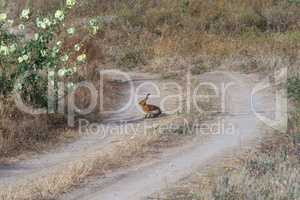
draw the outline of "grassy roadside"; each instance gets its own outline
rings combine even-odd
[[[0,98],[0,113],[1,117],[0,124],[0,161],[6,159],[6,158],[15,156],[25,152],[38,152],[42,149],[49,145],[49,146],[57,144],[60,140],[59,137],[63,138],[63,132],[68,133],[64,129],[62,124],[64,120],[56,116],[51,117],[46,115],[32,116],[28,114],[27,115],[21,112],[15,105],[13,99],[6,99]],[[52,121],[53,122],[55,121],[59,123],[48,123]]]
[[[269,133],[264,137],[263,142],[253,149],[240,152],[237,156],[225,160],[203,171],[196,173],[186,180],[174,186],[163,194],[163,198],[156,199],[179,200],[200,200],[213,199],[218,200],[247,199],[298,199],[300,195],[300,186],[299,182],[300,174],[300,135],[299,90],[298,86],[300,82],[299,77],[293,77],[288,82],[288,91],[291,102],[289,103],[295,108],[293,112],[289,113],[288,131],[285,133]]]
[[[77,130],[78,123],[73,127],[68,126],[67,121],[68,116],[67,113],[67,104],[65,108],[65,113],[40,114],[36,115],[23,112],[16,106],[14,96],[5,97],[0,97],[0,163],[9,163],[28,158],[32,155],[58,147],[68,142],[71,142],[81,137]],[[104,95],[103,104],[107,109],[117,107],[120,103],[122,96],[118,93],[128,86],[117,82],[113,82],[108,77],[105,81],[105,84],[103,88]],[[87,88],[79,88],[74,95],[76,104],[80,108],[84,108],[89,105],[91,96]],[[90,115],[84,117],[94,122],[100,122],[102,116],[99,110],[99,100],[97,105]],[[94,80],[94,84],[98,92],[100,87],[96,80]],[[70,101],[66,97],[65,102]]]
[[[181,134],[182,130],[185,126],[185,124],[181,124],[176,130],[170,130],[166,129],[169,123],[179,125],[180,121],[174,122],[172,118],[163,123],[160,123],[160,125],[150,130],[146,133],[126,138],[122,141],[114,144],[109,148],[103,151],[95,152],[81,159],[59,167],[52,171],[51,173],[33,180],[27,180],[23,183],[18,184],[14,183],[11,185],[0,186],[0,199],[11,200],[25,200],[34,199],[36,200],[55,199],[59,197],[59,195],[70,190],[75,186],[79,185],[90,176],[100,176],[120,168],[125,167],[133,163],[141,162],[167,148],[173,147],[181,144],[185,141],[189,140],[191,136],[187,135],[185,136]]]
[[[250,152],[241,153],[240,157],[231,158],[216,166],[201,172],[195,174],[187,180],[175,186],[164,194],[164,198],[157,198],[157,199],[180,200],[197,200],[216,199],[220,200],[241,199],[297,199],[299,196],[299,191],[300,187],[298,182],[300,173],[299,168],[300,164],[299,159],[299,146],[294,143],[294,138],[289,136],[279,136],[277,137],[273,135],[271,139],[260,145],[260,147]]]

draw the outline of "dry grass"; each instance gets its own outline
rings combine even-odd
[[[300,192],[299,177],[300,179],[300,161],[299,157],[300,149],[300,128],[299,124],[300,120],[300,113],[297,111],[289,114],[289,129],[286,134],[278,133],[270,133],[266,135],[262,142],[253,149],[246,149],[240,152],[234,157],[225,158],[221,161],[215,162],[202,171],[196,172],[190,177],[174,186],[171,186],[169,190],[164,193],[157,196],[153,199],[162,200],[199,200],[214,199],[219,200],[248,199],[298,199]]]
[[[268,0],[259,1],[247,0],[239,0],[206,2],[194,0],[176,0],[148,1],[142,0],[132,1],[126,0],[121,2],[117,1],[91,0],[80,3],[67,24],[75,24],[83,19],[98,15],[116,16],[109,22],[105,23],[104,30],[89,42],[94,45],[88,52],[92,65],[120,68],[124,70],[142,69],[148,71],[152,71],[151,65],[154,61],[172,57],[183,57],[206,56],[214,61],[216,67],[226,59],[238,56],[240,60],[249,59],[253,60],[267,52],[266,59],[270,56],[281,56],[292,64],[300,57],[298,51],[300,44],[299,36],[300,28],[299,22],[300,16],[300,10],[298,5],[287,0],[282,1]],[[30,4],[39,9],[48,3],[44,0],[32,0]],[[25,6],[26,0],[17,2],[19,10]],[[248,64],[249,71],[257,70],[254,65]],[[52,8],[58,7],[59,3],[51,3]],[[93,73],[93,67],[89,68],[87,73]]]
[[[27,114],[23,113],[16,107],[12,98],[8,99],[4,99],[2,98],[0,102],[1,103],[0,108],[1,121],[0,122],[0,159],[7,157],[14,156],[26,151],[39,151],[44,148],[48,146],[53,146],[54,144],[59,142],[59,137],[62,135],[61,132],[64,132],[64,120],[63,116],[59,117],[59,115],[44,115],[34,116]]]
[[[270,0],[232,0],[228,1],[170,0],[138,0],[134,1],[128,0],[121,1],[91,0],[81,2],[66,24],[80,27],[83,19],[97,15],[105,15],[116,16],[110,22],[106,22],[103,31],[85,43],[90,64],[81,68],[79,79],[96,80],[95,71],[98,67],[103,68],[120,68],[128,71],[133,70],[162,73],[164,78],[171,78],[180,76],[191,66],[193,75],[216,69],[222,68],[242,71],[247,73],[254,72],[263,72],[268,75],[273,69],[288,66],[291,74],[298,73],[297,68],[299,67],[300,29],[299,21],[300,17],[300,8],[297,4],[287,0],[280,1]],[[1,115],[0,130],[0,155],[8,156],[17,154],[25,150],[38,150],[51,141],[56,141],[62,132],[55,129],[47,123],[49,116],[29,117],[19,113],[17,118],[10,115],[15,112],[12,104],[5,100],[1,107],[1,113],[3,108],[11,110]],[[57,8],[63,1],[29,0],[11,0],[7,8],[13,17],[18,17],[23,8],[30,5],[42,12],[48,12]],[[79,91],[77,95],[79,100],[78,104],[85,106],[89,100],[89,95],[84,91]],[[78,38],[72,38],[68,43],[67,48],[80,40],[83,36],[79,34]],[[106,95],[106,102],[118,97]],[[98,117],[99,111],[96,111],[90,118]],[[109,85],[106,90],[110,91],[113,86]],[[64,122],[58,120],[58,124]]]
[[[77,122],[74,127],[68,127],[67,120],[68,115],[67,110],[67,104],[65,109],[65,113],[45,114],[33,115],[22,112],[15,104],[14,97],[5,98],[1,97],[0,100],[0,162],[5,162],[11,157],[27,156],[24,154],[38,153],[51,147],[52,148],[59,146],[66,142],[71,141],[79,137],[79,134],[74,129],[78,126]],[[105,109],[109,109],[118,107],[120,103],[120,99],[124,96],[118,95],[120,90],[126,90],[126,85],[114,82],[107,78],[103,87],[104,99],[102,103]],[[79,88],[75,94],[75,100],[76,106],[83,109],[89,106],[91,101],[91,96],[89,91],[85,88]],[[83,116],[75,115],[76,119],[80,117],[85,118],[92,122],[100,122],[102,117],[100,107],[100,100],[94,110],[88,115]],[[94,84],[98,91],[100,91],[99,79],[95,78],[94,80],[91,80]],[[65,103],[69,100],[66,98]]]
[[[34,179],[34,181],[28,180],[24,183],[0,186],[0,199],[7,200],[26,200],[33,199],[37,200],[56,199],[60,194],[69,190],[74,186],[79,184],[88,177],[94,175],[102,175],[106,174],[106,171],[111,171],[117,168],[126,166],[131,162],[141,159],[145,159],[146,156],[160,151],[160,149],[180,144],[184,138],[173,132],[168,132],[164,134],[158,131],[158,127],[145,134],[137,135],[115,144],[111,148],[87,155],[79,161],[75,161],[64,166],[58,167],[49,174]],[[158,126],[164,126],[163,124]]]
[[[240,60],[252,58],[253,59],[267,52],[266,59],[269,55],[274,56],[278,55],[290,60],[291,64],[299,57],[298,51],[300,44],[299,36],[300,28],[299,22],[300,16],[300,9],[298,5],[287,0],[282,1],[266,0],[261,1],[245,0],[218,1],[210,2],[194,0],[176,0],[148,1],[142,0],[132,1],[126,0],[121,3],[117,1],[91,0],[80,3],[67,24],[74,24],[86,17],[91,17],[95,15],[103,15],[116,16],[111,21],[106,23],[103,31],[93,38],[94,50],[88,53],[95,64],[111,67],[115,67],[130,70],[137,68],[151,71],[149,64],[158,59],[173,57],[192,57],[201,55],[216,59],[215,63],[221,62],[225,59],[239,56]],[[32,0],[32,5],[38,8],[46,2],[42,0]],[[51,3],[53,8],[59,6],[59,3]],[[18,2],[20,8],[24,7],[23,2]],[[95,52],[100,53],[101,57],[95,57]],[[251,65],[247,66],[251,69]]]
[[[300,187],[299,183],[300,173],[300,131],[299,92],[298,93],[299,77],[295,74],[299,73],[299,69],[295,69],[294,73],[289,75],[295,78],[291,78],[288,84],[288,90],[293,110],[289,115],[288,131],[284,134],[275,132],[270,133],[265,136],[260,144],[250,150],[246,149],[240,152],[235,157],[225,158],[220,162],[213,163],[213,165],[209,165],[207,169],[197,172],[190,177],[174,186],[163,194],[154,199],[175,200],[199,200],[214,199],[219,200],[248,199],[298,199],[300,194]]]
[[[162,198],[157,199],[180,200],[193,200],[220,199],[224,200],[239,199],[298,199],[300,187],[298,181],[300,177],[299,144],[295,144],[293,140],[290,136],[282,136],[276,137],[272,136],[271,140],[262,144],[258,150],[242,153],[241,157],[231,159],[227,160],[223,163],[218,163],[216,166],[193,175],[193,177],[180,184],[164,194]]]

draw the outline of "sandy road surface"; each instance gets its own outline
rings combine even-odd
[[[238,73],[220,72],[212,72],[199,77],[203,82],[212,83],[219,88],[223,88],[227,85],[229,86],[226,91],[223,99],[224,105],[223,113],[214,121],[208,122],[207,126],[216,127],[216,121],[224,125],[223,128],[211,128],[216,134],[203,144],[197,140],[192,141],[183,146],[169,150],[163,153],[156,159],[150,162],[120,170],[111,174],[105,178],[97,178],[89,184],[83,187],[63,196],[62,199],[99,200],[136,200],[145,199],[155,193],[189,175],[202,166],[205,166],[219,157],[225,156],[226,150],[236,149],[236,153],[241,148],[253,143],[249,141],[258,141],[260,138],[269,127],[258,119],[253,111],[254,109],[260,114],[270,118],[274,117],[275,105],[275,96],[273,91],[269,88],[258,93],[253,96],[252,108],[251,105],[251,93],[253,89],[259,82],[258,78],[254,75],[243,75]]]
[[[78,188],[62,196],[61,199],[71,199],[120,200],[133,200],[143,199],[173,183],[189,175],[194,171],[223,155],[225,151],[234,148],[239,149],[253,140],[258,140],[269,127],[263,124],[256,116],[251,108],[251,93],[256,84],[260,81],[255,75],[243,75],[238,73],[224,72],[211,72],[196,78],[200,81],[214,85],[220,92],[225,94],[222,98],[224,111],[213,121],[205,122],[207,126],[211,128],[209,133],[214,135],[204,143],[196,139],[176,148],[168,149],[159,155],[159,157],[150,161],[113,172],[105,178],[101,177],[95,177],[93,181],[81,188]],[[112,143],[116,140],[122,139],[118,133],[109,132],[109,134],[95,135],[85,136],[73,143],[69,144],[62,148],[13,165],[0,166],[0,188],[4,188],[9,184],[16,184],[34,180],[35,177],[44,176],[74,160],[79,160],[89,153],[103,149],[109,150]],[[143,116],[136,104],[132,104],[123,113],[112,115],[101,122],[110,128],[121,126],[120,122],[124,122],[133,123],[137,125],[144,123]],[[269,89],[256,94],[253,99],[254,108],[261,114],[271,118],[274,114],[275,106],[273,91]],[[156,94],[155,88],[150,86],[152,84],[161,85],[162,80],[158,80],[154,77],[150,77],[142,74],[136,74],[132,76],[135,89],[144,84],[150,84],[140,89],[139,94],[143,95],[150,92]],[[151,99],[152,103],[157,104],[162,100],[163,96],[177,93],[174,88],[166,87],[168,88],[161,88],[161,96]],[[160,122],[161,118],[156,120],[148,120],[150,124],[154,122]],[[123,92],[125,96],[129,94],[129,90]],[[176,103],[172,101],[171,106]]]

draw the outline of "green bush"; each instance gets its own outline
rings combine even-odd
[[[5,96],[9,95],[14,91],[19,91],[24,100],[36,106],[43,107],[47,106],[48,90],[48,84],[53,82],[53,92],[57,97],[58,93],[58,86],[57,82],[76,73],[80,64],[85,63],[86,57],[85,53],[78,55],[81,50],[81,43],[75,45],[73,50],[63,51],[64,42],[59,40],[59,34],[64,32],[71,37],[75,34],[76,30],[72,27],[66,27],[64,23],[66,18],[75,4],[77,0],[66,0],[65,6],[58,10],[54,13],[50,13],[44,16],[38,16],[34,19],[32,16],[34,15],[29,8],[23,10],[20,15],[20,21],[18,33],[12,32],[12,20],[7,19],[7,13],[0,14],[0,91],[0,95]],[[91,20],[87,26],[88,33],[95,35],[100,29],[102,24],[97,17]],[[26,37],[26,29],[28,24],[34,24],[35,33]],[[69,58],[77,56],[76,61],[71,61]],[[73,83],[70,83],[66,86],[73,86]]]

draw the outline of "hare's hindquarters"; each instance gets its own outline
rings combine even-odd
[[[146,118],[154,118],[159,117],[162,113],[160,108],[159,107],[155,107],[155,109],[153,109],[147,113]]]

